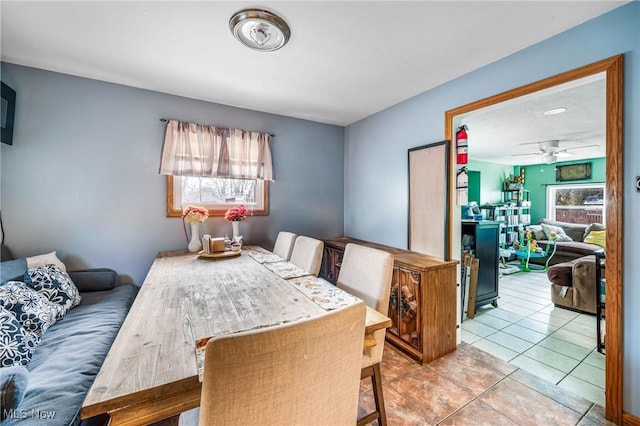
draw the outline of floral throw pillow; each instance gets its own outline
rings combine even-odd
[[[563,228],[556,226],[545,224],[543,223],[541,226],[548,240],[553,239],[551,234],[553,231],[556,235],[556,240],[559,242],[570,242],[574,240],[566,234]]]
[[[8,367],[18,365],[27,365],[39,341],[38,337],[32,333],[27,332],[13,314],[13,313],[0,306],[0,367]]]
[[[77,288],[67,273],[54,264],[48,264],[32,268],[27,271],[24,276],[24,282],[29,286],[45,296],[51,301],[63,307],[57,319],[60,319],[72,308],[78,305],[81,301],[81,297]]]
[[[0,306],[11,312],[27,332],[33,333],[40,338],[47,329],[57,322],[61,308],[50,301],[43,295],[21,282],[15,281],[9,281],[0,287]]]

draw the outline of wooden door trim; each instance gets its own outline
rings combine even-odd
[[[605,399],[606,419],[621,425],[623,418],[623,313],[622,302],[623,280],[623,247],[622,243],[623,227],[623,92],[623,55],[618,55],[529,84],[483,99],[450,110],[445,113],[445,140],[454,141],[453,121],[454,117],[462,114],[575,80],[603,72],[606,73],[606,227],[607,284],[606,359],[606,387]],[[449,209],[450,215],[459,210],[454,209],[455,194],[451,193]],[[455,155],[451,155],[450,169],[455,170]],[[449,228],[449,240],[453,241],[453,228]],[[448,223],[453,223],[453,215]]]

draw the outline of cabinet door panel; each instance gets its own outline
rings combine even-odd
[[[420,273],[406,269],[398,268],[398,282],[400,290],[399,311],[399,336],[405,341],[417,349],[421,349],[420,323],[421,325],[420,312]]]

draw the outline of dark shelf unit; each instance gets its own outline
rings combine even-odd
[[[500,223],[495,221],[472,221],[462,220],[463,251],[467,245],[475,257],[479,259],[478,275],[475,306],[479,307],[490,303],[497,308],[497,300],[499,297],[498,285],[499,275],[499,245]]]
[[[606,334],[605,319],[605,297],[606,279],[605,275],[606,263],[606,259],[604,250],[595,253],[596,259],[596,317],[597,339],[597,351],[605,355],[606,350],[605,347]]]
[[[518,231],[521,226],[524,227],[531,224],[531,219],[530,210],[531,206],[528,190],[520,189],[516,190],[509,190],[503,191],[503,204],[487,205],[481,206],[482,209],[488,210],[487,218],[501,223],[499,239],[499,244],[504,247],[511,246],[513,242],[518,240]]]

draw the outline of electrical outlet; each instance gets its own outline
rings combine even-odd
[[[640,192],[640,176],[636,176],[635,179],[635,187],[637,192]]]

